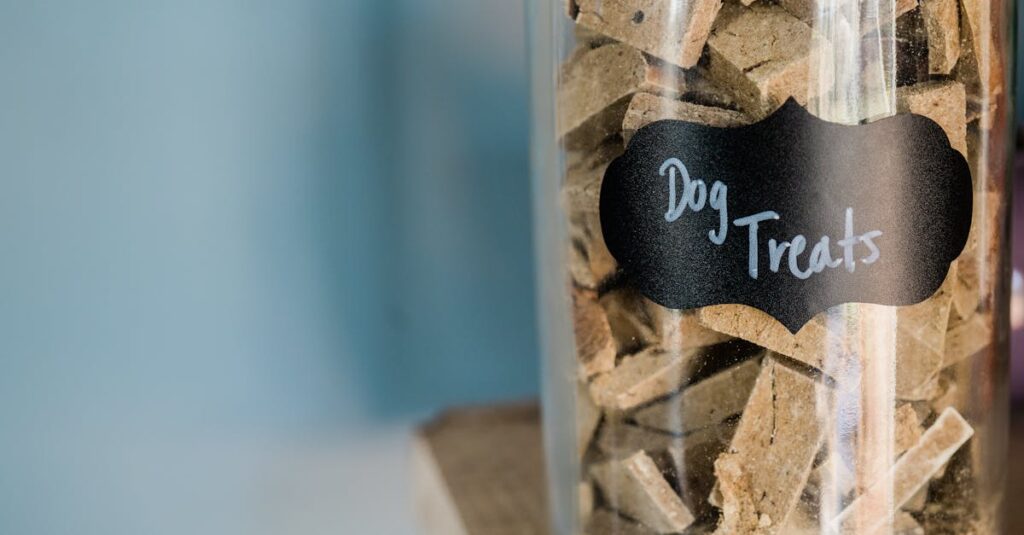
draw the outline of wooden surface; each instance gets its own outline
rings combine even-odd
[[[535,404],[508,406],[449,411],[419,430],[413,448],[414,493],[419,520],[423,533],[433,535],[528,535],[548,533],[544,473],[539,410]]]
[[[546,517],[547,513],[539,412],[535,404],[452,410],[418,430],[413,449],[414,492],[418,517],[423,533],[427,535],[543,535],[548,533]],[[1024,414],[1015,419],[1010,447],[1009,484],[1007,498],[1009,518],[1006,534],[1024,534]]]

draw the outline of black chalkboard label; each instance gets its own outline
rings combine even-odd
[[[841,125],[817,119],[791,99],[771,116],[747,127],[719,128],[675,120],[658,121],[638,130],[624,154],[609,165],[601,188],[600,217],[605,242],[630,282],[650,299],[671,309],[688,309],[717,304],[743,304],[764,310],[794,333],[819,312],[843,303],[870,303],[898,306],[919,303],[935,293],[966,244],[972,217],[972,182],[966,158],[952,148],[942,128],[930,119],[914,114],[899,115],[863,125]]]

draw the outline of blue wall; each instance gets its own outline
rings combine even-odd
[[[536,379],[526,163],[526,86],[520,8],[451,0],[436,10],[419,1],[121,1],[0,3],[0,416],[0,533],[275,533],[259,516],[268,458],[293,440],[373,432],[375,426],[412,421],[446,404],[533,395]]]

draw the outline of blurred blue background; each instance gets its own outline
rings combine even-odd
[[[117,1],[0,2],[0,334],[0,534],[276,533],[403,533],[411,531],[404,474],[408,428],[443,405],[534,396],[537,383],[527,171],[527,89],[522,6],[517,2],[391,0]]]
[[[412,425],[444,405],[533,396],[537,388],[527,169],[527,87],[522,5],[519,1],[439,0],[223,0],[36,2],[0,1],[0,366],[0,534],[108,534],[410,533],[413,529],[406,490],[407,436]]]

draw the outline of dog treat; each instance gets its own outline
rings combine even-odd
[[[893,535],[924,535],[924,529],[912,515],[904,511],[896,513],[893,523],[892,530]]]
[[[902,509],[907,512],[918,513],[922,512],[924,509],[928,499],[928,486],[923,486],[916,494],[903,505]]]
[[[708,72],[721,86],[731,89],[739,105],[754,118],[764,117],[792,96],[802,103],[807,101],[811,30],[808,25],[778,6],[755,4],[748,8],[727,3],[723,8],[707,44],[709,57]]]
[[[933,81],[900,88],[897,92],[897,107],[901,113],[912,113],[925,116],[942,126],[949,138],[951,146],[966,157],[968,155],[966,136],[966,97],[963,84],[949,81]]]
[[[619,131],[620,122],[630,96],[639,91],[647,91],[676,95],[685,91],[685,72],[649,59],[642,52],[623,44],[613,43],[595,48],[586,47],[568,64],[562,75],[563,81],[558,97],[558,120],[559,136],[565,139],[566,146],[571,149],[588,150]]]
[[[707,500],[715,484],[713,461],[726,450],[736,430],[736,421],[728,421],[693,432],[682,439],[681,444],[674,443],[668,447],[666,451],[670,462],[671,472],[675,477],[685,504],[698,517],[705,518],[714,515],[712,504]]]
[[[580,458],[584,455],[589,446],[600,421],[602,413],[595,405],[592,400],[585,384],[580,383],[577,387],[576,406],[576,432],[577,448]]]
[[[815,414],[827,395],[820,384],[800,372],[790,369],[771,357],[765,359],[734,436],[726,453],[715,463],[721,486],[723,517],[722,526],[755,526],[766,533],[775,533],[784,525],[795,507],[809,476],[823,436],[823,430],[819,421],[805,416]],[[722,533],[742,533],[747,531],[741,530]],[[727,475],[728,485],[721,477]]]
[[[958,0],[921,0],[921,9],[925,24],[929,49],[929,74],[935,74],[946,75],[950,73],[958,61],[960,53],[960,43],[959,4]]]
[[[921,425],[916,412],[910,404],[903,404],[895,412],[894,454],[897,458],[915,445],[919,440],[924,431]]]
[[[840,533],[855,533],[876,528],[891,513],[886,504],[890,504],[897,508],[901,507],[910,500],[974,433],[971,427],[955,409],[950,408],[945,410],[926,432],[922,435],[917,444],[898,460],[886,476],[867,490],[838,515],[835,523]]]
[[[667,309],[650,301],[628,287],[607,291],[600,301],[607,313],[612,333],[617,345],[619,353],[629,353],[646,346],[670,347],[676,350],[686,350],[711,346],[730,340],[730,336],[706,328],[699,324],[695,313],[684,313]]]
[[[699,59],[715,18],[722,5],[722,0],[696,0],[680,5],[648,0],[577,0],[575,18],[578,25],[608,36],[681,67],[692,67]]]
[[[957,78],[967,85],[971,94],[984,107],[979,117],[982,128],[987,130],[992,128],[997,104],[1004,91],[1005,80],[1004,59],[998,52],[1000,38],[1006,38],[995,29],[1000,23],[996,7],[1000,3],[984,0],[960,0],[961,31],[963,46],[961,61],[957,64]]]
[[[1005,258],[1008,73],[1006,3],[995,0],[898,0],[891,6],[831,5],[812,0],[691,0],[563,0],[552,37],[560,64],[547,70],[556,90],[537,99],[559,150],[544,169],[558,171],[550,199],[544,177],[540,199],[561,209],[557,241],[568,293],[575,346],[575,443],[573,466],[579,532],[600,535],[672,533],[738,535],[922,535],[999,532],[998,455],[1003,454],[1005,374]],[[911,188],[920,168],[926,186]]]
[[[623,458],[639,450],[643,450],[655,453],[665,452],[674,447],[685,447],[685,439],[677,436],[636,425],[614,417],[610,417],[604,421],[599,430],[595,442],[596,449],[603,457],[614,458]]]
[[[716,424],[742,411],[760,370],[760,364],[753,358],[688,387],[680,394],[667,400],[637,411],[634,416],[635,420],[642,425],[656,429],[679,434],[684,434]]]
[[[612,410],[622,411],[631,409],[654,399],[678,390],[683,384],[699,354],[698,350],[668,351],[656,347],[623,358],[619,365],[609,372],[599,375],[591,382],[590,391],[597,405]]]
[[[585,380],[595,375],[609,371],[615,367],[616,348],[608,321],[604,311],[598,301],[596,292],[584,289],[573,289],[573,312],[576,346],[581,378]]]
[[[897,394],[903,399],[916,399],[915,392],[927,386],[928,382],[942,367],[944,334],[951,303],[950,293],[941,289],[934,297],[920,304],[901,308],[898,313],[897,353]],[[737,305],[721,305],[702,308],[699,321],[706,327],[746,340],[824,371],[826,367],[825,357],[830,354],[825,350],[829,342],[827,328],[823,317],[816,318],[807,324],[795,335],[764,312],[749,307]]]
[[[730,336],[704,327],[699,324],[695,313],[669,310],[647,299],[628,287],[607,291],[600,301],[607,312],[613,335],[620,353],[628,353],[645,346],[670,347],[677,350],[686,350],[711,346],[730,340]]]
[[[947,335],[945,354],[943,365],[945,367],[951,366],[977,353],[990,344],[992,340],[991,323],[991,318],[985,315],[976,314],[961,324],[950,329]]]
[[[578,496],[579,517],[582,519],[587,519],[594,513],[594,494],[593,485],[588,481],[583,481],[578,484],[577,496]]]
[[[605,497],[612,506],[659,533],[674,533],[684,530],[693,522],[694,518],[668,483],[657,466],[646,453],[640,451],[626,459],[608,461],[591,466],[590,472]]]
[[[828,499],[825,495],[830,494],[841,496],[846,496],[853,490],[856,479],[856,475],[838,453],[828,452],[821,463],[814,468],[809,477],[804,493],[819,500]]]
[[[570,269],[574,282],[585,288],[596,288],[600,283],[613,275],[616,269],[616,262],[606,247],[603,238],[598,214],[594,212],[570,213],[569,220],[569,233],[570,237],[569,258]]]
[[[823,318],[815,318],[794,335],[769,315],[759,310],[741,305],[718,305],[700,308],[699,319],[701,324],[710,329],[746,340],[777,353],[787,356],[819,369],[823,368],[823,359],[826,355],[825,348],[827,333]]]
[[[781,0],[777,3],[794,16],[808,24],[812,24],[819,8],[818,0]],[[894,16],[897,19],[918,7],[918,0],[896,0]],[[863,21],[869,24],[863,24],[861,30],[864,34],[876,29],[878,26],[870,24],[870,21]],[[749,6],[754,0],[741,2],[745,5]]]
[[[680,120],[721,127],[739,126],[750,122],[742,113],[731,110],[706,106],[688,102],[676,100],[645,93],[639,93],[632,98],[623,121],[622,132],[624,142],[628,143],[636,131],[646,125],[659,120]]]

